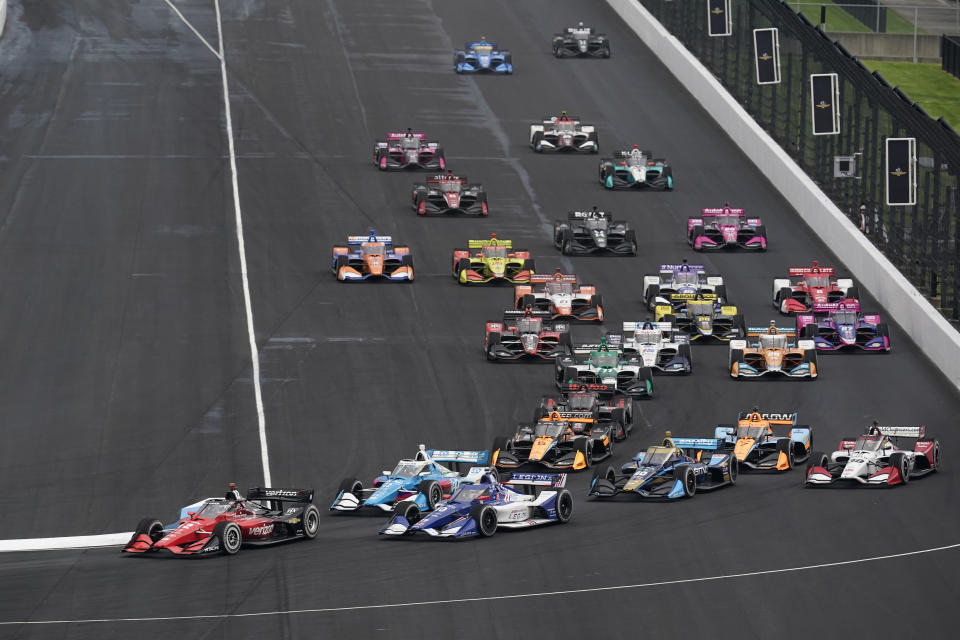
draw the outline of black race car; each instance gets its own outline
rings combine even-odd
[[[595,423],[590,412],[567,412],[554,411],[531,424],[520,424],[514,436],[495,439],[492,449],[492,461],[497,468],[514,468],[530,463],[538,463],[550,468],[559,469],[581,470],[590,467],[592,463],[612,456],[615,437],[615,430],[613,422]]]
[[[564,31],[553,36],[552,45],[555,56],[559,58],[570,56],[586,57],[587,56],[608,58],[612,55],[609,40],[605,34],[596,33],[592,27],[587,27],[580,21],[576,27],[568,27]]]
[[[425,183],[414,183],[412,191],[412,206],[418,215],[453,213],[464,213],[484,216],[488,215],[487,196],[483,186],[479,184],[470,184],[465,176],[458,176],[451,173],[447,173],[428,178]]]
[[[586,255],[596,253],[607,253],[633,256],[637,254],[637,243],[636,232],[626,220],[613,220],[607,212],[599,211],[595,205],[592,210],[569,212],[567,220],[557,220],[554,224],[554,245],[565,255]]]
[[[615,440],[624,440],[633,428],[633,401],[631,397],[620,391],[613,385],[595,383],[591,384],[573,381],[561,384],[561,396],[543,396],[534,414],[534,422],[558,410],[562,416],[578,412],[584,415],[583,422],[598,423],[613,423]],[[591,414],[589,418],[585,418],[587,413]]]

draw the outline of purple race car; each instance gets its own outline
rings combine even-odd
[[[696,251],[719,249],[734,249],[738,248],[765,251],[767,247],[766,229],[760,218],[746,218],[743,208],[731,208],[725,205],[721,208],[702,208],[701,216],[688,218],[687,234],[689,243]]]
[[[375,163],[380,170],[384,171],[394,169],[412,169],[444,170],[446,166],[443,148],[435,141],[425,141],[425,133],[415,133],[408,129],[405,133],[387,133],[387,140],[377,140],[375,147]]]
[[[813,303],[812,313],[797,314],[797,326],[801,337],[813,339],[817,350],[826,351],[834,351],[856,347],[866,351],[889,352],[891,348],[887,325],[881,321],[880,316],[875,314],[861,314],[858,301],[835,303]]]

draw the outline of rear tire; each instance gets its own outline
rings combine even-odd
[[[306,508],[301,516],[303,527],[304,537],[307,539],[313,539],[317,536],[320,526],[320,517],[318,508],[314,505],[310,503]]]
[[[423,480],[419,485],[418,489],[425,497],[428,510],[434,510],[439,503],[443,500],[443,491],[438,481],[434,480]]]
[[[219,540],[221,552],[226,555],[234,555],[239,552],[242,542],[242,533],[240,527],[235,522],[229,521],[222,521],[217,523],[213,530],[212,535]]]
[[[846,299],[853,299],[860,300],[860,293],[858,287],[854,286],[847,289],[846,294]]]
[[[655,301],[657,296],[659,295],[660,289],[660,285],[650,285],[646,291],[646,298],[645,302],[649,310],[653,310],[656,303]]]

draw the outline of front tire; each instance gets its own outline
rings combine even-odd
[[[148,535],[154,543],[160,540],[163,536],[163,525],[160,520],[152,518],[145,518],[140,521],[137,526],[134,533],[137,535],[144,534]]]
[[[563,488],[558,495],[556,501],[556,509],[557,521],[560,523],[567,523],[572,515],[573,505],[572,497],[569,491]]]
[[[220,543],[221,552],[226,555],[234,555],[239,552],[242,544],[242,533],[240,527],[235,522],[229,521],[220,521],[213,529],[212,535],[218,539]]]
[[[688,498],[694,496],[696,492],[696,482],[695,475],[692,468],[688,465],[680,465],[674,469],[674,477],[681,481],[684,493],[684,497]]]
[[[491,505],[485,504],[476,504],[471,507],[470,516],[475,520],[478,533],[481,537],[491,537],[496,533],[498,522],[496,511]]]

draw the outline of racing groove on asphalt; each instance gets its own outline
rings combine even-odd
[[[731,296],[755,325],[775,316],[769,300],[771,278],[812,259],[842,265],[608,8],[572,2],[224,2],[224,26],[249,266],[274,483],[315,487],[322,506],[344,475],[368,478],[425,442],[435,447],[484,448],[530,414],[539,395],[551,392],[550,366],[487,364],[480,351],[483,324],[511,302],[506,288],[460,289],[448,275],[450,249],[493,231],[533,251],[542,272],[563,265],[542,222],[594,203],[634,222],[643,239],[636,259],[573,258],[568,263],[604,295],[610,325],[647,315],[640,304],[640,277],[658,264],[689,256],[682,232],[687,214],[727,200],[764,217],[772,242],[767,255],[704,255],[709,271],[724,274]],[[180,505],[220,492],[226,480],[255,485],[262,476],[236,255],[217,60],[161,1],[13,4],[0,49],[5,62],[0,118],[4,154],[0,188],[6,202],[0,234],[0,326],[7,337],[0,406],[5,432],[0,474],[8,514],[1,538],[88,534],[130,529],[143,515],[169,519]],[[571,524],[458,543],[379,540],[379,518],[329,517],[316,541],[194,562],[121,558],[115,549],[2,555],[0,620],[163,617],[340,607],[593,588],[762,571],[906,552],[957,543],[956,482],[948,470],[892,491],[803,491],[798,474],[741,477],[738,486],[674,504],[594,503],[582,499],[588,477],[569,479],[577,501]],[[573,598],[463,603],[418,610],[382,610],[301,616],[136,623],[139,635],[274,637],[421,635],[425,623],[457,638],[510,638],[537,631],[567,637],[636,630],[730,636],[897,633],[952,637],[957,555],[948,553],[731,581],[677,584],[652,590],[583,593]],[[753,404],[798,411],[822,450],[875,417],[886,423],[927,423],[949,452],[958,395],[895,328],[891,356],[824,356],[820,381],[737,383],[726,379],[724,347],[695,346],[695,373],[687,379],[661,379],[616,462],[661,438],[663,429],[699,436]],[[445,143],[453,169],[487,185],[492,213],[488,220],[417,219],[406,203],[415,174],[379,174],[369,162],[373,138],[410,125]],[[606,193],[595,183],[596,157],[537,157],[525,146],[528,122],[563,108],[597,124],[602,149],[638,142],[671,159],[678,186],[673,193]],[[418,271],[417,283],[341,285],[326,271],[330,245],[371,225],[412,246]],[[514,77],[457,77],[450,69],[452,48],[483,34],[514,51]],[[554,60],[546,44],[552,32],[577,19],[606,29],[615,51],[611,60]],[[0,637],[100,638],[106,629],[80,625],[59,629],[3,627]],[[217,42],[212,2],[195,0],[176,4],[210,42]],[[878,596],[905,615],[880,616]],[[576,327],[576,340],[595,338],[601,329]]]

